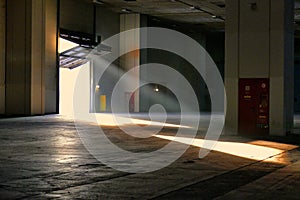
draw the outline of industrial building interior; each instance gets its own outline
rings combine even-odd
[[[300,172],[300,0],[94,0],[0,0],[0,191],[0,199],[272,199],[299,199]]]

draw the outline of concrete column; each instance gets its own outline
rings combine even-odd
[[[0,115],[5,113],[5,32],[6,32],[5,28],[6,14],[5,16],[6,10],[6,1],[4,0],[0,0]]]
[[[55,113],[58,111],[57,98],[57,81],[58,77],[57,70],[58,72],[57,65],[57,27],[57,15],[58,17],[57,8],[57,0],[45,0],[45,8],[46,6],[45,15],[45,50],[44,65],[45,67],[44,72],[45,102],[45,113]]]
[[[6,115],[29,115],[46,114],[46,97],[55,99],[55,101],[51,101],[47,104],[54,104],[52,110],[47,110],[47,112],[56,111],[56,97],[46,95],[46,87],[48,87],[45,83],[50,83],[44,79],[56,80],[56,40],[57,24],[55,19],[57,14],[56,10],[56,1],[46,0],[29,0],[23,1],[15,0],[7,1],[7,34],[6,41],[7,41],[6,52]],[[46,71],[50,66],[53,70],[51,71]]]
[[[239,9],[240,0],[226,0],[226,6],[225,37],[225,70],[224,68],[225,85],[227,96],[227,112],[225,120],[225,134],[237,134],[238,130],[238,89],[239,67],[239,20],[240,14]]]
[[[126,50],[134,48],[139,49],[134,52],[129,53],[123,57],[125,58],[121,60],[121,65],[122,69],[126,72],[132,68],[140,65],[140,49],[139,51],[140,43],[140,31],[138,30],[133,34],[125,34],[123,38],[122,36],[120,39],[120,52],[125,52]],[[120,20],[120,31],[124,31],[136,28],[140,28],[140,15],[138,14],[122,14]],[[132,83],[130,84],[134,84],[138,89],[140,82],[140,70],[137,69],[133,71],[133,74],[131,74],[134,79]],[[139,90],[137,90],[134,95],[134,112],[139,112]]]
[[[227,113],[225,131],[226,134],[237,134],[238,130],[238,82],[239,78],[270,78],[270,103],[269,130],[271,135],[283,135],[291,130],[293,122],[293,25],[293,0],[280,0],[276,1],[268,0],[248,0],[244,1],[238,0],[226,0],[226,23],[225,27],[226,31],[225,38],[226,42],[225,47],[225,84],[227,95]]]
[[[294,102],[294,23],[293,25],[294,17],[294,0],[286,0],[274,1],[270,0],[270,15],[271,19],[270,24],[270,101],[270,132],[275,135],[282,135],[282,133],[289,132],[292,130],[293,126]]]

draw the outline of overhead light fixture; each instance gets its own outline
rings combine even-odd
[[[100,0],[93,0],[92,2],[96,4],[104,5],[103,4],[105,3]]]
[[[199,10],[201,9],[197,6],[191,6],[190,9],[193,10]]]
[[[184,1],[180,0],[174,0],[177,2],[189,7],[191,10],[195,10],[203,12],[210,15],[215,15],[209,11],[206,10],[201,8],[201,7],[193,5]],[[224,21],[224,19],[220,16],[216,16],[216,18],[217,18]],[[255,4],[256,6],[256,3]]]
[[[154,89],[155,92],[159,92],[159,89],[157,85],[156,85]]]

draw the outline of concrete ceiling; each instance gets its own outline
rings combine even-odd
[[[225,0],[83,0],[96,3],[95,2],[99,5],[107,7],[115,12],[120,13],[137,13],[146,14],[154,17],[180,22],[196,25],[200,25],[208,29],[224,29],[225,23]],[[295,0],[295,29],[300,32],[300,0]]]
[[[124,13],[128,12],[146,14],[154,17],[180,22],[192,24],[198,24],[205,25],[207,28],[222,29],[224,28],[225,10],[225,0],[134,0],[101,0],[99,5],[103,3],[102,5],[107,7],[115,12]],[[96,1],[98,0],[91,0]]]

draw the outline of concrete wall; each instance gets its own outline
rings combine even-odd
[[[82,0],[60,0],[60,28],[62,28],[75,31],[83,32],[93,34],[94,30],[93,17],[94,19],[94,9],[92,4],[83,2]]]
[[[6,1],[4,0],[0,0],[0,115],[5,113],[5,36],[6,38],[5,33],[6,15],[5,17],[6,9]]]
[[[253,10],[251,9],[248,1],[240,1],[239,10],[240,17],[239,24],[239,78],[264,78],[269,76],[269,47],[270,43],[269,36],[270,20],[269,15],[270,13],[269,0],[261,0],[256,2],[257,4],[257,9]]]
[[[30,115],[30,83],[31,68],[30,70],[31,58],[30,50],[31,48],[31,36],[30,38],[31,30],[31,2],[27,1],[9,0],[7,6],[7,46],[6,59],[7,57],[6,66],[6,114],[21,114]]]
[[[150,63],[160,63],[174,68],[188,80],[193,88],[198,99],[201,111],[210,111],[210,97],[206,85],[201,76],[187,61],[169,52],[155,49],[141,50],[141,64]],[[195,40],[205,48],[218,66],[221,74],[224,74],[223,70],[224,68],[224,33],[200,32],[192,33],[181,31],[185,34],[189,36]],[[150,86],[141,88],[140,103],[141,110],[146,113],[153,104],[161,104],[169,112],[179,112],[180,108],[177,101],[172,94],[168,91],[164,94],[159,95],[157,94],[152,94],[154,89]],[[150,69],[142,68],[141,71],[141,80],[147,81],[164,80],[169,75],[165,74],[157,74]],[[173,29],[175,28],[166,23],[161,23],[157,20],[154,21],[146,16],[143,16],[142,21],[142,26],[155,26]],[[141,36],[143,41],[149,39],[147,36]],[[199,56],[196,51],[194,56]],[[157,96],[156,99],[152,97]]]
[[[96,7],[96,34],[101,36],[101,40],[103,41],[108,38],[120,32],[120,15],[102,7],[98,7],[100,6]]]
[[[295,60],[294,77],[294,109],[295,113],[300,113],[300,77],[299,79],[300,75],[300,38],[295,38],[295,43],[294,41],[295,47]]]

